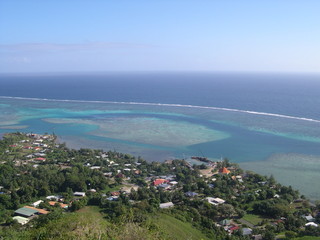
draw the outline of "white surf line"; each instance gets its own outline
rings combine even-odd
[[[280,114],[261,112],[246,110],[227,108],[218,107],[204,106],[193,105],[175,104],[157,103],[135,102],[125,102],[109,101],[87,100],[77,100],[57,99],[35,98],[16,97],[4,96],[0,96],[0,98],[9,99],[27,100],[38,101],[64,102],[85,103],[96,103],[119,104],[136,105],[157,106],[173,107],[190,108],[203,109],[216,110],[234,112],[244,113],[256,115],[268,116],[282,118],[298,120],[305,121],[320,123],[320,120],[313,119],[286,115]]]

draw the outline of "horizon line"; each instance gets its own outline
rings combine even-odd
[[[92,70],[84,71],[78,70],[80,71],[54,71],[22,72],[0,72],[0,75],[61,75],[66,74],[64,75],[81,74],[110,74],[115,73],[119,74],[121,73],[125,74],[132,73],[138,74],[149,73],[208,73],[215,74],[213,73],[220,74],[301,74],[316,75],[320,75],[320,70],[319,72],[311,71],[265,71],[233,70],[100,70],[96,71]]]

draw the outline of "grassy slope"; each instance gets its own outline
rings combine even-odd
[[[241,219],[243,219],[254,225],[257,225],[264,219],[260,217],[260,216],[252,214],[245,214],[243,218]]]
[[[80,240],[94,239],[133,240],[147,240],[151,239],[156,240],[178,240],[207,239],[207,237],[198,230],[192,227],[190,223],[183,222],[175,218],[165,214],[162,214],[156,217],[152,217],[150,221],[154,223],[155,228],[141,227],[137,224],[133,223],[119,224],[115,224],[108,222],[100,212],[98,207],[88,206],[74,213],[66,213],[61,219],[51,221],[43,227],[39,228],[31,228],[21,231],[17,231],[13,229],[5,234],[3,239],[11,239],[9,240],[22,239],[26,240],[33,239],[42,239],[69,240],[75,239]]]
[[[57,220],[53,220],[51,221],[43,227],[37,228],[28,228],[23,231],[17,231],[13,229],[6,231],[4,235],[4,239],[11,239],[9,240],[22,239],[26,240],[29,239],[82,239],[90,239],[99,238],[108,226],[109,223],[103,219],[97,208],[91,207],[87,207],[80,211],[81,212],[64,214],[63,217]]]
[[[155,217],[154,220],[159,227],[165,231],[169,238],[169,239],[180,240],[204,239],[208,239],[202,232],[194,228],[190,223],[184,222],[181,221],[171,216],[165,214],[161,214],[159,217]]]
[[[63,218],[56,221],[53,221],[46,225],[46,227],[42,229],[37,229],[36,235],[44,234],[43,238],[66,239],[98,239],[107,235],[107,230],[111,224],[104,220],[102,215],[99,213],[99,209],[95,207],[85,207],[85,208],[76,213],[66,214]]]

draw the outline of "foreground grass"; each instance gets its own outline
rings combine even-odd
[[[60,218],[51,220],[47,223],[40,226],[42,227],[30,227],[30,225],[26,225],[26,228],[12,227],[4,229],[0,229],[0,239],[20,240],[43,239],[66,240],[71,240],[75,239],[80,240],[95,239],[106,240],[104,239],[121,240],[150,240],[148,239],[157,240],[178,240],[207,239],[205,235],[198,230],[192,227],[190,223],[184,222],[165,214],[150,217],[147,223],[140,225],[132,222],[120,221],[117,223],[112,223],[105,218],[106,216],[99,207],[91,206],[87,206],[76,212],[63,214]]]
[[[154,218],[153,221],[167,234],[169,239],[179,240],[208,239],[202,232],[194,228],[191,224],[187,222],[183,222],[171,216],[164,214],[160,214],[160,215]]]

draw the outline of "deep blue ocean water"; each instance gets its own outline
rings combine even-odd
[[[302,117],[320,119],[320,75],[302,74],[275,74],[215,73],[108,73],[103,74],[86,74],[50,75],[20,76],[0,75],[0,96],[11,96],[40,98],[115,101],[184,104],[221,107],[281,114]]]

